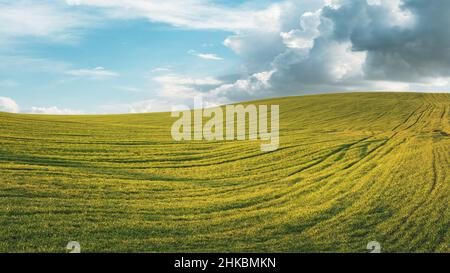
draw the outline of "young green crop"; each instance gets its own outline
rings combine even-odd
[[[170,129],[176,119],[166,113],[84,116],[51,116],[0,113],[0,252],[64,252],[68,241],[79,241],[82,252],[179,252],[183,251],[202,252],[310,252],[366,252],[367,242],[379,241],[383,252],[450,252],[450,226],[450,94],[392,93],[350,93],[281,98],[252,102],[256,104],[280,104],[280,143],[278,151],[261,152],[259,141],[173,141]]]

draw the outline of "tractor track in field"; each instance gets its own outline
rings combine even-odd
[[[373,136],[368,136],[370,137],[365,137],[355,142],[354,142],[347,144],[342,145],[338,148],[327,154],[323,157],[310,164],[299,169],[287,175],[286,179],[287,178],[291,177],[297,174],[313,167],[323,162],[334,155],[340,152],[348,150],[351,147],[366,140],[371,138]]]
[[[380,145],[376,147],[369,152],[361,159],[355,162],[351,163],[344,168],[344,170],[354,166],[360,163],[365,163],[369,162],[363,160],[369,156],[369,155],[382,148],[396,136],[401,132],[406,131],[410,129],[418,123],[432,107],[431,105],[428,105],[427,108],[422,111],[414,122],[403,129],[394,133]],[[413,208],[410,213],[409,213],[398,227],[398,228],[391,233],[391,235],[395,233],[399,230],[401,226],[405,224],[412,215],[428,200],[428,196],[430,196],[434,190],[437,182],[436,157],[433,150],[433,174],[432,183],[431,187],[423,201],[419,203],[416,207]],[[403,123],[395,127],[397,129],[406,124],[414,117],[414,114],[418,112],[417,108]]]
[[[388,235],[392,235],[398,232],[402,226],[404,226],[417,211],[427,202],[434,191],[436,187],[438,178],[437,173],[437,166],[436,162],[437,160],[435,148],[432,147],[432,163],[431,161],[432,169],[432,173],[431,184],[430,188],[427,192],[426,197],[425,195],[422,201],[421,201],[416,205],[411,208],[408,214],[402,218],[400,224],[393,230]],[[412,125],[412,126],[408,126],[407,129],[413,128],[411,127],[416,124],[417,124],[420,119],[424,116],[425,111],[423,112],[422,112],[420,116]],[[430,107],[426,108],[429,109]]]
[[[386,146],[391,140],[401,132],[406,131],[410,129],[420,121],[424,116],[426,112],[430,109],[431,105],[427,105],[425,109],[421,111],[418,117],[414,121],[414,122],[405,128],[399,131],[395,132],[389,137],[380,145],[371,150],[362,158],[354,162],[350,163],[341,170],[337,170],[331,175],[334,175],[340,172],[351,168],[356,165],[365,164],[370,161],[364,160],[375,152]],[[355,142],[348,144],[341,145],[341,147],[332,151],[328,154],[316,161],[303,167],[296,171],[291,173],[285,178],[289,178],[297,174],[313,167],[327,160],[327,159],[340,152],[348,150],[351,147],[368,139],[381,135],[382,133],[372,136],[366,137]],[[397,129],[404,125],[408,124],[410,120],[412,120],[419,110],[421,108],[425,106],[425,103],[414,110],[408,117],[405,121],[395,127]],[[405,139],[402,140],[401,143],[404,143]],[[374,156],[371,160],[375,158]]]
[[[46,234],[57,240],[65,239],[70,227],[76,239],[88,234],[99,244],[91,244],[89,251],[101,251],[108,239],[115,244],[112,250],[171,251],[181,248],[188,251],[234,251],[244,249],[253,252],[264,250],[281,251],[366,251],[365,247],[370,238],[379,239],[386,251],[442,250],[443,245],[448,243],[448,209],[445,203],[450,155],[446,149],[450,139],[441,132],[449,131],[447,116],[450,110],[450,95],[391,94],[353,95],[342,94],[340,100],[330,96],[324,103],[314,97],[289,98],[282,103],[279,150],[267,153],[259,152],[259,142],[175,142],[165,130],[170,127],[171,119],[163,120],[161,116],[141,115],[102,117],[40,117],[14,115],[0,114],[0,144],[0,206],[0,214],[14,216],[0,237],[0,250],[19,251],[33,246],[39,239],[45,243],[42,250],[59,251],[47,238]],[[73,215],[77,219],[89,221],[83,232],[73,229],[72,221],[61,218],[58,211]],[[30,226],[34,227],[33,234],[23,239],[19,235]],[[160,235],[159,240],[147,239],[156,234]],[[113,238],[107,238],[105,230],[114,234]],[[163,124],[155,129],[154,123]],[[56,210],[55,216],[47,213]]]
[[[445,116],[446,111],[447,111],[446,107],[444,107],[440,118],[442,122]]]
[[[394,131],[399,128],[403,125],[406,125],[414,116],[424,105],[421,105],[412,112],[405,121],[401,123],[391,130],[395,132],[381,143],[381,144],[369,151],[361,158],[357,161],[351,163],[347,165],[344,169],[348,169],[359,163],[364,162],[365,159],[372,154],[378,150],[384,147],[400,133],[406,131],[416,125],[423,116],[426,111],[430,108],[430,106],[426,106],[428,107],[422,111],[419,116],[412,124],[405,128],[398,131]],[[376,135],[375,136],[381,135],[383,133]],[[400,142],[404,143],[404,140]],[[365,161],[366,164],[369,161]]]
[[[409,121],[410,118],[414,116],[416,112],[418,112],[421,107],[423,107],[424,104],[421,105],[417,108],[409,115],[408,116],[404,121],[405,122],[402,122],[393,128],[392,131],[394,131]]]
[[[436,187],[438,178],[437,173],[437,163],[436,152],[433,148],[432,152],[433,156],[432,163],[432,170],[433,176],[432,176],[430,189],[428,190],[426,195],[421,202],[414,206],[406,216],[402,218],[401,223],[394,229],[387,235],[391,236],[399,231],[419,209],[423,207],[425,203],[429,200]],[[399,133],[410,129],[418,123],[432,107],[430,104],[426,109],[420,113],[418,118],[410,125],[403,129],[395,133],[390,137],[382,144],[377,147],[369,152],[369,154],[383,147]],[[396,127],[397,128],[404,124],[407,124],[409,120],[411,120],[416,112],[418,111],[414,111],[414,113],[408,117],[408,119],[401,125]],[[361,160],[351,164],[351,166],[361,163]],[[367,156],[363,157],[366,158]],[[337,215],[333,216],[336,217]]]
[[[374,155],[369,161],[365,160],[371,155],[384,147],[391,141],[401,132],[406,131],[410,129],[420,121],[424,116],[426,111],[430,109],[430,104],[421,112],[420,112],[419,116],[414,120],[414,119],[415,114],[417,114],[418,110],[425,105],[421,105],[421,106],[414,110],[408,117],[405,121],[395,127],[395,128],[399,128],[403,125],[407,125],[411,119],[414,121],[412,124],[401,130],[393,133],[390,137],[383,141],[384,142],[371,150],[363,157],[356,161],[351,163],[346,166],[341,170],[337,170],[333,175],[340,172],[351,168],[357,165],[366,164],[371,161],[376,157]],[[381,134],[374,135],[370,137],[362,139],[356,142],[352,143],[352,145],[362,142],[369,138],[378,136],[384,133],[379,133]],[[400,143],[404,143],[405,139]],[[326,160],[325,159],[320,162]]]
[[[436,152],[433,148],[432,154],[433,152],[433,159],[432,164],[433,174],[432,185],[428,193],[428,196],[430,196],[434,190],[435,190],[438,178],[437,171],[437,165],[436,163],[437,159]]]
[[[432,163],[433,169],[433,176],[431,182],[431,186],[423,200],[419,202],[419,203],[412,207],[406,216],[402,217],[400,223],[396,226],[397,227],[387,234],[390,236],[400,231],[401,227],[407,224],[411,218],[429,199],[433,192],[436,187],[437,181],[437,174],[436,165],[435,161],[436,161],[435,153],[433,150],[433,159]]]

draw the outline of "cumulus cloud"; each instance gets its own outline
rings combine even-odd
[[[240,79],[235,82],[222,85],[212,90],[208,93],[206,97],[210,100],[218,102],[218,104],[222,104],[230,102],[242,100],[251,99],[255,97],[261,97],[265,95],[270,95],[267,91],[271,89],[272,86],[270,85],[269,80],[275,71],[263,71],[265,72],[256,73],[245,79]]]
[[[278,17],[272,17],[272,21],[267,24],[262,24],[259,28],[250,30],[242,30],[232,35],[225,39],[223,44],[231,49],[243,59],[244,65],[244,72],[250,75],[260,72],[271,70],[272,68],[271,64],[276,57],[286,51],[287,47],[294,47],[298,43],[295,39],[301,30],[301,18],[302,14],[307,14],[313,13],[321,8],[324,2],[319,0],[306,0],[302,1],[286,1],[277,3],[276,6]],[[312,20],[308,20],[307,15],[304,15],[304,26],[308,26]],[[268,25],[277,27],[267,28]],[[312,33],[309,29],[304,32]]]
[[[284,52],[286,46],[281,37],[279,32],[262,32],[258,31],[256,32],[249,32],[237,34],[229,37],[224,40],[224,45],[228,47],[241,57],[244,64],[244,73],[250,74],[263,71],[264,70],[269,70],[271,63],[275,57]]]
[[[5,112],[18,113],[20,109],[19,108],[18,104],[12,99],[8,97],[0,97],[0,110],[1,112]]]
[[[83,114],[83,112],[81,111],[64,108],[59,108],[55,106],[47,107],[39,107],[33,106],[29,112],[29,113],[36,114],[40,114],[59,115],[72,115]]]
[[[450,3],[434,0],[425,2],[416,0],[392,1],[375,1],[370,4],[365,1],[346,2],[337,9],[325,7],[323,11],[323,16],[331,21],[334,25],[331,37],[338,41],[350,41],[354,51],[367,53],[364,69],[367,78],[378,80],[417,81],[427,77],[450,75],[450,54],[446,48],[450,43],[448,28],[442,26],[449,24],[448,13],[450,9]],[[352,20],[347,19],[348,15],[352,14]]]
[[[320,10],[313,12],[306,12],[300,16],[300,29],[293,29],[287,32],[281,32],[280,34],[283,40],[283,43],[289,48],[305,49],[309,49],[313,47],[314,43],[314,39],[320,35],[320,31],[317,29],[320,24]]]
[[[153,81],[160,85],[160,89],[158,95],[165,98],[169,98],[173,100],[187,99],[191,99],[195,96],[204,96],[207,91],[212,89],[223,84],[223,81],[210,77],[199,78],[195,78],[179,75],[174,74],[171,74],[152,78]]]
[[[82,69],[70,70],[65,73],[72,76],[81,77],[83,77],[91,79],[103,79],[120,76],[119,75],[119,73],[112,71],[106,70],[105,68],[101,67],[97,67],[93,69]]]
[[[153,111],[158,103],[165,106],[167,101],[180,101],[190,99],[194,96],[201,96],[222,103],[273,96],[296,94],[352,90],[423,91],[435,90],[448,91],[450,75],[450,36],[450,1],[436,0],[283,0],[263,7],[259,4],[223,5],[207,0],[166,1],[138,0],[133,1],[121,0],[108,1],[98,0],[65,0],[67,4],[73,8],[89,6],[101,10],[103,15],[118,19],[145,18],[153,22],[162,22],[177,27],[196,29],[218,29],[232,32],[222,43],[240,56],[243,63],[241,69],[232,75],[198,78],[173,74],[165,66],[151,70],[161,76],[152,78],[160,87],[158,94],[160,99],[122,106],[132,111]],[[11,5],[7,6],[0,1],[0,19],[8,24],[0,25],[0,38],[27,35],[42,37],[57,37],[80,27],[81,21],[75,20],[56,4],[58,10],[35,5],[30,6],[29,20]],[[69,76],[102,79],[116,77],[119,73],[100,67],[93,69],[75,69],[63,68]],[[219,61],[223,58],[212,53],[191,51],[189,53],[205,60]],[[33,26],[33,21],[48,22]],[[22,5],[31,1],[17,1]],[[12,22],[17,18],[21,22]]]
[[[301,2],[289,1],[290,5],[285,4],[289,9],[280,9],[281,19],[279,32],[267,31],[242,31],[227,38],[223,43],[244,58],[248,77],[211,89],[210,94],[223,96],[231,101],[292,94],[342,91],[349,90],[376,90],[401,91],[448,90],[450,74],[450,28],[446,27],[450,24],[450,2],[437,0],[424,1],[416,0],[331,0],[315,9],[300,12]],[[283,16],[296,11],[296,16]]]

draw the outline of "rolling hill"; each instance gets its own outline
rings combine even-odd
[[[177,142],[171,139],[170,128],[175,119],[168,113],[84,116],[52,116],[0,113],[0,252],[64,252],[68,241],[80,241],[82,252],[210,252],[367,252],[366,243],[374,240],[380,242],[383,252],[450,252],[450,94],[394,93],[349,93],[280,98],[253,102],[257,104],[280,104],[280,145],[277,151],[261,153],[259,141],[199,141]]]

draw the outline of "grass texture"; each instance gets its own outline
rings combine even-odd
[[[380,242],[383,252],[449,252],[450,236],[450,94],[392,93],[349,93],[280,98],[253,102],[257,104],[280,104],[280,148],[272,152],[260,152],[260,141],[199,141],[177,142],[171,139],[170,128],[175,119],[168,113],[84,116],[50,116],[0,113],[0,252],[65,252],[65,245],[72,240],[80,242],[82,252],[365,252],[367,243],[374,240]]]

